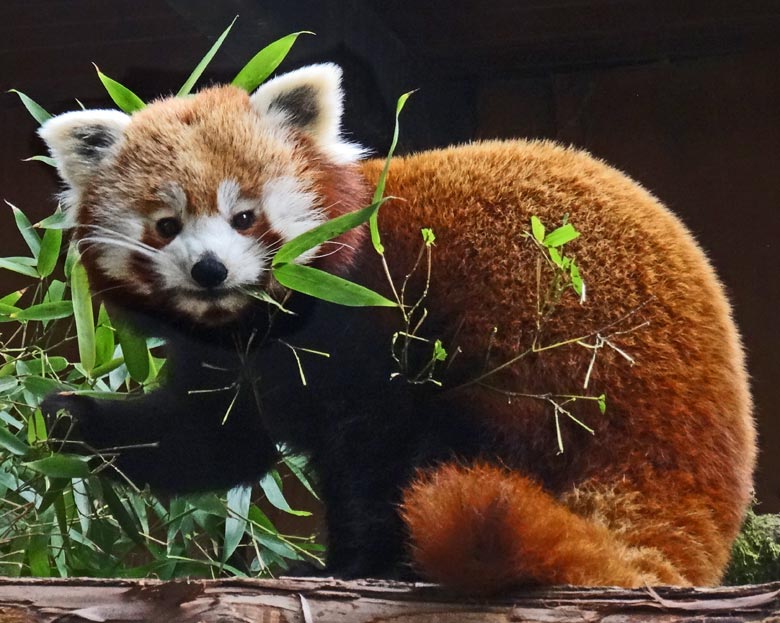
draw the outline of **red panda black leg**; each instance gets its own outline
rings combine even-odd
[[[638,586],[645,584],[685,584],[689,583],[658,550],[630,546],[607,526],[574,513],[523,475],[486,464],[469,467],[447,464],[419,477],[405,492],[402,513],[410,534],[414,564],[426,577],[472,594],[486,594],[523,583]]]
[[[401,466],[394,474],[392,469],[386,471],[381,478],[370,476],[372,468],[376,472],[376,466],[368,465],[363,469],[355,470],[341,478],[330,478],[330,472],[321,472],[328,475],[321,483],[322,496],[326,506],[326,516],[328,535],[328,545],[327,572],[342,578],[376,577],[399,579],[405,576],[409,569],[405,548],[406,534],[398,512],[403,481],[407,481],[412,472]],[[403,478],[399,472],[406,473],[407,477]]]
[[[407,404],[399,395],[384,394],[380,407],[366,403],[351,404],[331,417],[319,417],[330,424],[323,445],[311,453],[312,464],[316,473],[320,475],[320,490],[326,507],[328,534],[328,569],[340,577],[377,577],[397,579],[415,577],[408,556],[408,533],[399,512],[404,491],[420,469],[430,469],[448,460],[472,460],[479,455],[484,444],[479,430],[469,421],[422,400]],[[377,393],[366,390],[367,395],[376,397]]]
[[[174,493],[227,487],[257,478],[268,470],[278,458],[276,448],[259,424],[252,397],[241,395],[235,400],[229,416],[223,425],[224,415],[233,397],[233,393],[188,394],[163,388],[138,399],[124,400],[101,400],[70,394],[51,394],[41,405],[44,414],[52,421],[59,412],[66,412],[72,419],[54,427],[56,434],[68,429],[72,432],[64,449],[90,454],[92,449],[105,452],[106,458],[112,458],[117,469],[106,472],[121,478],[120,473],[139,485],[148,484],[155,489]]]

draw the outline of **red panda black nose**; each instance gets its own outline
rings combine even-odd
[[[207,254],[194,264],[191,270],[191,276],[198,284],[206,288],[214,288],[222,284],[228,276],[228,269],[213,255]]]

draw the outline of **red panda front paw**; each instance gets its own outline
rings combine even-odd
[[[84,436],[85,430],[89,425],[90,417],[95,408],[95,402],[92,398],[75,394],[71,392],[54,392],[45,397],[40,407],[45,420],[49,439],[56,449],[85,454],[92,454]]]

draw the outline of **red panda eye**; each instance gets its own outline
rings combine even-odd
[[[158,220],[156,224],[156,229],[159,235],[167,239],[175,237],[182,229],[182,224],[177,218],[167,217]]]
[[[240,230],[245,230],[249,228],[255,221],[255,214],[251,211],[246,211],[236,214],[231,220],[231,224],[235,229]]]

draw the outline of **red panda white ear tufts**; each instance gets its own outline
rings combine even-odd
[[[73,190],[79,192],[93,175],[99,165],[116,152],[117,146],[130,119],[129,115],[113,110],[84,110],[65,113],[48,120],[39,128],[39,134],[47,145],[62,178]]]
[[[260,86],[251,97],[251,103],[256,112],[264,117],[278,118],[279,122],[298,129],[310,135],[323,150],[337,162],[342,163],[354,162],[364,155],[364,149],[358,145],[347,142],[341,138],[340,131],[344,96],[340,86],[342,74],[340,67],[331,63],[307,66],[279,76]]]

